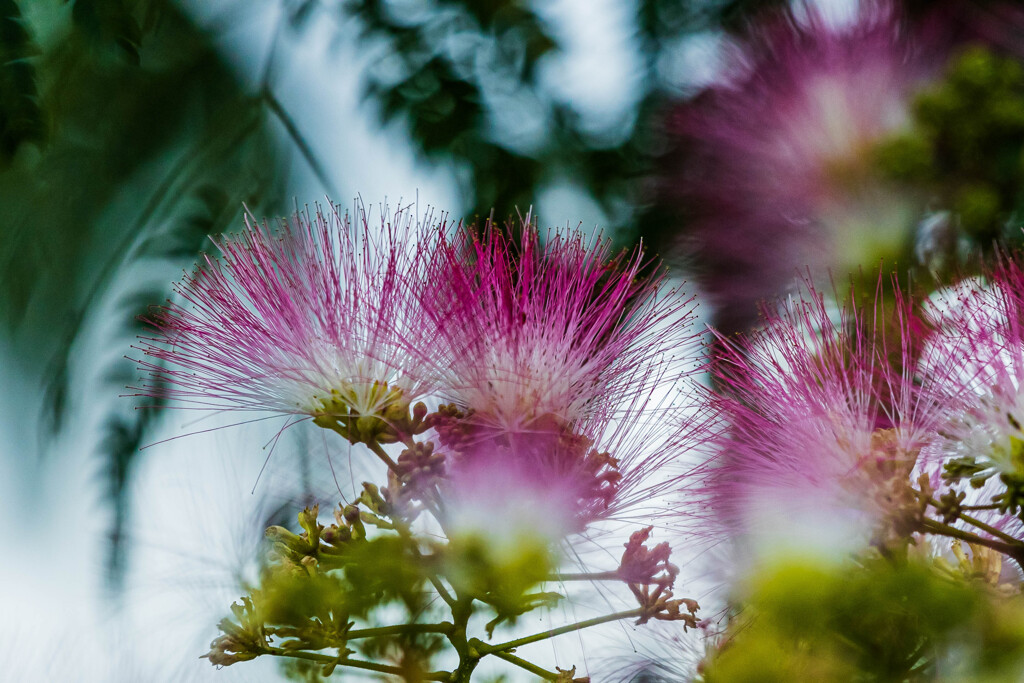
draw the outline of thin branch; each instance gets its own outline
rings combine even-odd
[[[540,633],[495,645],[489,645],[474,638],[474,647],[483,654],[493,654],[499,651],[505,651],[529,644],[605,623],[626,619],[641,617],[644,611],[642,607],[636,609],[620,612],[579,622]]]
[[[454,607],[457,602],[456,598],[445,588],[439,577],[432,573],[428,575],[428,579],[441,597],[450,607]]]
[[[367,447],[381,460],[386,464],[391,471],[400,476],[400,471],[397,464],[386,451],[382,448],[380,444],[375,441],[371,442],[366,442]]]
[[[1024,549],[1024,543],[1014,537],[971,516],[961,513],[958,518],[995,537],[1003,540],[1010,544]]]
[[[457,603],[456,599],[447,589],[436,572],[431,570],[426,573],[428,579],[442,599],[452,608],[454,609]],[[408,526],[405,522],[395,517],[391,517],[394,526],[394,530],[405,540],[410,543],[410,546],[417,555],[418,559],[422,559],[424,556],[419,550]],[[377,445],[378,450],[381,447]]]
[[[959,513],[958,518],[987,533],[1008,543],[1024,549],[1024,543],[1014,537],[971,516],[961,513]],[[928,503],[937,509],[941,509],[940,505],[933,497],[928,497]]]
[[[521,658],[507,652],[501,651],[496,651],[491,654],[515,665],[545,680],[554,681],[558,679],[558,674],[550,672]]]
[[[264,652],[275,656],[295,658],[325,664],[332,664],[399,676],[403,676],[407,673],[400,668],[366,661],[350,659],[343,657],[334,657],[323,654],[298,650],[291,651],[275,647],[266,647]],[[426,672],[420,675],[423,680],[440,681],[450,681],[450,674],[446,672]]]
[[[410,634],[435,633],[448,634],[453,630],[454,625],[448,621],[436,624],[405,624],[372,628],[352,630],[345,634],[346,640],[352,640],[382,636]]]
[[[931,519],[926,519],[923,524],[924,529],[931,532],[989,548],[1005,554],[1016,559],[1020,555],[1022,548],[1018,546],[1013,546],[1004,542],[986,538],[980,536]]]

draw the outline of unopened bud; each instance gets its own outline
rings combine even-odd
[[[413,421],[413,425],[417,427],[422,424],[428,412],[426,405],[422,401],[415,404],[412,411]]]

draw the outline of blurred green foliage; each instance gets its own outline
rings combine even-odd
[[[764,0],[714,0],[684,4],[673,0],[639,0],[631,36],[641,56],[638,99],[625,128],[599,132],[587,129],[579,113],[537,77],[540,64],[559,50],[556,38],[530,5],[516,0],[436,0],[411,8],[397,0],[349,0],[344,8],[363,23],[363,41],[369,47],[382,40],[389,57],[367,75],[365,92],[384,122],[403,121],[412,143],[428,161],[452,165],[463,180],[468,216],[480,219],[496,212],[499,219],[532,206],[540,188],[563,177],[572,178],[608,215],[607,228],[626,244],[644,233],[650,207],[646,179],[666,145],[653,122],[678,94],[658,66],[688,36],[701,32],[740,28],[749,14],[766,9]],[[543,133],[527,142],[510,142],[493,115],[500,109],[506,118],[539,121]]]
[[[913,120],[909,130],[881,142],[876,150],[878,164],[888,177],[924,190],[934,208],[952,211],[965,235],[982,249],[989,249],[996,240],[1019,242],[1021,217],[1024,213],[1024,68],[1017,59],[1001,56],[986,47],[974,46],[962,51],[951,60],[943,77],[916,97],[913,107]]]
[[[115,321],[103,320],[100,326],[111,347],[127,350],[141,328],[135,317],[170,294],[166,283],[205,246],[207,238],[237,224],[243,201],[256,211],[276,211],[282,203],[279,154],[269,132],[267,107],[260,98],[244,92],[211,43],[170,1],[40,0],[29,3],[2,2],[0,31],[5,59],[0,75],[0,287],[0,330],[10,344],[4,363],[40,383],[42,402],[24,401],[27,410],[40,410],[47,431],[60,431],[70,410],[83,407],[82,400],[72,400],[71,368],[82,331],[116,283]],[[154,413],[119,404],[115,398],[134,378],[134,369],[119,357],[89,362],[109,384],[88,389],[112,400],[88,403],[109,406],[99,471],[115,509],[112,562],[118,566],[126,505],[124,493],[136,452],[146,443]],[[118,284],[126,271],[137,275]]]
[[[7,164],[22,144],[40,140],[44,137],[43,120],[39,106],[35,75],[35,68],[31,58],[39,51],[34,41],[25,27],[22,13],[14,0],[3,0],[0,4],[0,101],[5,103],[0,114],[0,163]]]
[[[1024,607],[1018,597],[1008,598],[987,586],[944,576],[929,567],[912,563],[896,565],[878,561],[862,566],[836,568],[789,564],[761,574],[753,581],[741,611],[703,667],[703,681],[731,683],[810,680],[831,681],[948,681],[969,682],[1018,680],[1024,669]]]

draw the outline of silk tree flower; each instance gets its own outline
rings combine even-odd
[[[898,10],[887,2],[866,2],[850,22],[831,22],[812,7],[801,3],[802,13],[769,13],[727,52],[720,80],[691,100],[674,108],[665,125],[675,150],[669,156],[657,191],[665,208],[678,215],[685,232],[679,236],[677,248],[691,257],[713,300],[719,328],[729,332],[749,328],[756,320],[756,303],[787,291],[809,269],[814,279],[830,271],[839,275],[910,252],[920,199],[900,192],[877,173],[874,144],[909,125],[911,99],[915,92],[944,66],[944,55],[928,29],[914,31],[900,20]]]
[[[1009,533],[1019,532],[1022,527],[1018,514],[1024,501],[1024,328],[1024,271],[1011,257],[1003,257],[985,279],[966,280],[935,298],[930,310],[937,330],[921,360],[921,375],[928,381],[944,368],[956,368],[955,372],[943,385],[960,401],[942,431],[943,439],[923,468],[940,485],[942,477],[954,484],[969,480],[971,485],[960,484],[963,494],[962,505],[992,505],[994,496],[999,508],[970,513],[985,522]]]
[[[476,429],[465,430],[465,423],[455,420],[436,425],[438,439],[447,454],[447,472],[441,487],[446,531],[456,548],[466,549],[475,562],[459,557],[467,581],[488,574],[475,561],[506,577],[515,575],[525,591],[559,566],[571,546],[574,557],[587,543],[625,529],[651,525],[654,520],[674,516],[676,511],[665,506],[663,495],[677,487],[684,470],[679,464],[689,449],[703,439],[704,416],[666,389],[664,382],[647,379],[612,417],[607,415],[567,425],[551,415],[528,432],[481,437]],[[603,556],[608,545],[596,542]]]
[[[145,358],[137,362],[148,374],[139,388],[142,395],[179,401],[200,409],[269,411],[328,420],[345,416],[386,417],[390,409],[404,410],[428,388],[427,365],[416,352],[416,340],[432,336],[429,321],[418,313],[415,290],[422,278],[434,233],[421,228],[408,211],[399,209],[389,216],[383,208],[380,225],[373,225],[364,207],[357,207],[354,219],[332,205],[328,211],[298,212],[276,232],[247,216],[244,231],[215,240],[220,256],[205,256],[197,269],[174,288],[179,300],[156,310],[148,321],[156,333],[141,340]]]
[[[479,239],[463,234],[442,248],[430,280],[446,284],[431,290],[433,297],[422,305],[433,317],[439,336],[431,351],[439,361],[440,394],[462,412],[483,439],[500,434],[515,435],[602,416],[656,375],[677,374],[681,377],[694,369],[685,365],[694,360],[693,299],[665,287],[664,276],[648,274],[640,252],[613,254],[609,242],[598,236],[587,238],[579,229],[548,233],[545,240],[527,218],[514,238],[490,225]]]
[[[697,338],[692,329],[694,300],[666,287],[663,276],[647,274],[640,252],[612,254],[609,243],[598,236],[587,238],[578,230],[548,233],[545,240],[527,217],[514,237],[491,226],[478,238],[464,233],[445,244],[432,264],[431,282],[446,284],[432,288],[423,306],[435,320],[438,338],[431,348],[439,366],[437,394],[450,403],[434,414],[432,425],[448,459],[446,500],[455,535],[477,539],[500,564],[527,548],[554,548],[568,538],[586,533],[595,522],[639,516],[649,521],[655,498],[678,481],[669,466],[698,432],[692,418],[682,418],[677,383],[697,369]]]
[[[921,512],[919,499],[911,490],[911,473],[921,452],[935,441],[945,413],[944,397],[937,384],[922,385],[915,381],[916,342],[921,336],[920,324],[901,297],[892,313],[878,309],[873,320],[846,308],[834,323],[822,295],[813,291],[804,299],[790,302],[779,314],[769,315],[763,330],[744,339],[721,339],[721,360],[714,368],[719,389],[710,399],[727,424],[715,438],[716,457],[690,495],[704,500],[707,519],[718,536],[738,537],[756,560],[782,552],[822,556],[900,541],[916,528]],[[895,344],[885,336],[895,333],[900,341]]]

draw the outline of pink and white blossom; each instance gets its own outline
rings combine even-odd
[[[714,369],[719,390],[709,399],[726,423],[714,441],[718,453],[691,494],[704,501],[708,520],[723,534],[746,540],[758,552],[826,553],[863,548],[888,529],[913,501],[905,499],[919,454],[934,444],[946,415],[946,396],[938,384],[921,385],[915,376],[917,349],[923,329],[902,297],[891,312],[880,307],[868,318],[853,308],[831,312],[821,295],[812,290],[807,298],[790,301],[780,313],[768,316],[762,331],[737,340],[721,338],[721,357]]]
[[[440,296],[424,304],[436,321],[439,337],[433,348],[441,364],[439,394],[468,413],[476,426],[490,434],[517,434],[533,432],[538,424],[571,424],[606,414],[655,376],[677,371],[681,375],[694,371],[693,299],[666,287],[665,279],[644,262],[640,251],[613,253],[609,241],[574,230],[549,232],[544,238],[527,220],[514,236],[490,226],[480,238],[463,235],[446,246],[435,263],[434,279],[447,285],[432,291]]]
[[[267,411],[301,415],[380,415],[389,405],[412,402],[430,387],[429,366],[416,352],[416,341],[432,336],[430,321],[418,312],[416,285],[421,282],[435,233],[420,227],[409,210],[383,211],[379,225],[373,224],[366,210],[358,206],[353,217],[333,205],[326,211],[297,213],[276,231],[248,216],[242,232],[215,240],[220,256],[204,256],[201,264],[175,287],[177,299],[154,311],[149,320],[156,333],[140,340],[144,358],[137,362],[146,373],[139,393],[203,409]]]

